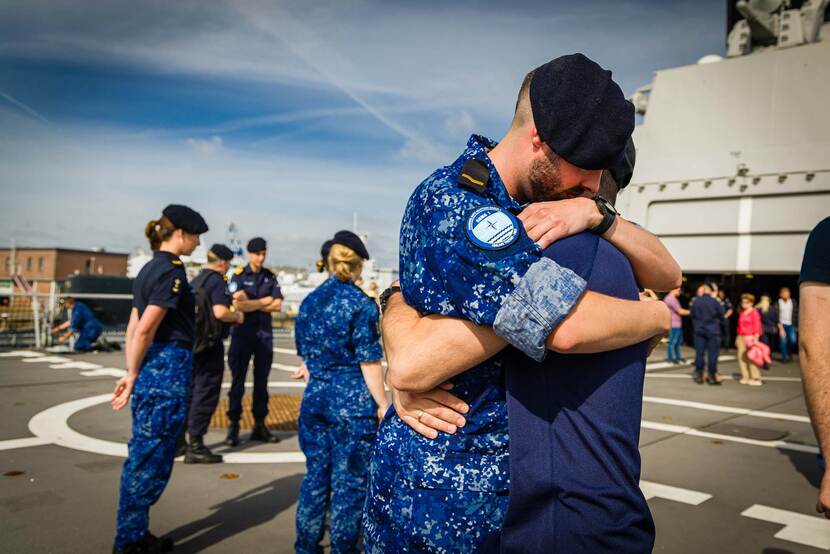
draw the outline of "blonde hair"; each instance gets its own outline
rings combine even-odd
[[[758,308],[765,313],[769,311],[771,304],[771,300],[770,296],[766,295],[762,295],[757,305]]]
[[[166,216],[162,216],[159,220],[150,220],[145,227],[145,235],[148,239],[152,250],[155,251],[159,249],[161,244],[166,241],[169,240],[176,228],[170,220]]]
[[[741,302],[746,301],[747,301],[751,304],[754,304],[755,300],[755,296],[753,294],[749,293],[745,293],[740,296]]]
[[[332,274],[339,280],[343,282],[350,281],[354,281],[361,270],[363,265],[363,259],[352,249],[340,244],[333,244],[328,256],[328,271]]]

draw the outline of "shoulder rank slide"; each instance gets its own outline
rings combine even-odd
[[[242,274],[244,270],[244,266],[239,266],[234,272],[235,275],[240,275]]]
[[[490,177],[488,168],[485,162],[479,159],[473,158],[467,160],[462,168],[456,183],[478,193],[484,191],[488,182]]]
[[[183,265],[183,262],[180,260],[178,259],[175,259],[171,260],[172,265],[181,266]]]

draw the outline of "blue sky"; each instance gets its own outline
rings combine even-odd
[[[125,251],[144,245],[142,226],[168,203],[186,203],[203,213],[212,228],[204,242],[226,241],[226,224],[236,222],[244,241],[257,234],[268,238],[270,263],[308,265],[317,257],[319,244],[338,229],[351,227],[352,213],[358,212],[360,230],[369,234],[369,250],[384,265],[397,265],[397,230],[408,193],[435,168],[454,160],[472,131],[498,138],[508,126],[517,88],[526,71],[559,55],[580,50],[611,70],[627,94],[649,81],[654,70],[693,63],[703,55],[724,52],[725,3],[715,0],[539,2],[405,2],[356,0],[264,2],[29,0],[0,3],[0,243],[38,246],[96,247]]]

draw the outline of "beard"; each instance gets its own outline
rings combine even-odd
[[[560,157],[553,155],[542,160],[536,159],[531,164],[528,178],[531,189],[531,202],[535,202],[559,200],[574,198],[586,195],[587,189],[581,185],[566,187],[562,182],[560,171]]]

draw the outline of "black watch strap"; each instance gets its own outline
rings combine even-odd
[[[391,286],[382,292],[379,298],[381,313],[385,311],[387,303],[389,299],[393,294],[401,292],[400,286]]]
[[[614,223],[619,214],[607,200],[601,196],[596,196],[594,200],[598,209],[603,216],[602,221],[595,227],[590,229],[591,232],[600,235],[604,234]]]

